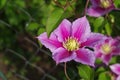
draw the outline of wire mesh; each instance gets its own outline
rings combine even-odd
[[[29,0],[18,0],[18,2],[17,1],[13,0],[6,0],[5,6],[0,9],[0,15],[4,15],[0,17],[0,27],[2,35],[3,33],[2,37],[0,34],[0,39],[2,39],[4,35],[5,34],[6,34],[5,37],[7,37],[8,41],[9,44],[6,43],[3,38],[3,44],[1,41],[0,44],[2,46],[1,55],[3,55],[1,59],[6,64],[2,67],[5,67],[5,69],[0,71],[2,71],[5,73],[8,80],[60,80],[64,78],[65,76],[63,71],[63,64],[57,65],[55,63],[52,59],[52,57],[50,51],[44,47],[40,47],[38,42],[36,38],[36,31],[32,33],[29,33],[26,29],[31,22],[34,22],[40,25],[44,25],[40,23],[39,23],[38,19],[34,17],[35,11],[33,14],[29,11],[32,10],[28,7],[32,5],[27,3],[29,3]],[[24,19],[19,23],[12,24],[12,20],[11,18],[15,16],[16,14],[15,19],[18,20],[20,15],[24,15],[22,18]],[[72,75],[72,79],[70,80],[75,80],[76,76],[77,76],[75,71],[70,68],[67,68],[75,75]],[[23,3],[19,3],[19,1],[20,1],[24,2],[26,7],[22,7],[18,6],[22,4]],[[38,4],[34,4],[35,10],[38,9],[39,9]],[[44,8],[45,3],[40,3],[42,9],[43,6]],[[33,3],[38,0],[30,0],[34,2]],[[13,15],[9,15],[8,12],[12,14]],[[64,77],[60,79],[58,79],[62,76]],[[9,32],[11,36],[12,34],[11,38],[9,35]],[[35,59],[37,59],[38,58],[37,62]],[[9,23],[9,19],[11,19],[10,21]],[[43,0],[43,1],[40,2],[44,2],[44,0]],[[41,14],[40,19],[42,16]],[[48,0],[48,1],[52,1],[50,0]],[[18,5],[16,4],[20,4]],[[25,20],[24,18],[25,16]],[[59,76],[60,74],[61,76]],[[39,0],[38,1],[39,3]],[[4,30],[6,31],[3,31]],[[15,38],[12,38],[13,37]],[[9,40],[10,39],[10,42]]]

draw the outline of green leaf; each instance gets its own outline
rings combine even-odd
[[[118,7],[120,6],[120,0],[114,0],[115,6]]]
[[[94,80],[94,70],[88,66],[86,65],[80,65],[78,68],[79,73],[80,77],[81,77],[85,80]]]
[[[111,80],[111,78],[109,72],[104,72],[100,74],[98,80]]]
[[[7,0],[0,0],[0,9],[4,7],[6,3]]]
[[[23,0],[16,0],[15,2],[17,6],[19,6],[23,8],[25,7],[25,1]]]
[[[105,68],[104,67],[100,67],[95,71],[97,72],[95,72],[97,76],[101,73],[104,72],[105,72]]]
[[[102,17],[98,17],[100,18],[96,18],[93,24],[94,28],[95,33],[96,32],[99,32],[100,29],[103,24],[104,20],[104,18]]]
[[[39,26],[39,24],[35,22],[31,22],[26,28],[28,29],[26,30],[32,31],[37,30]]]
[[[59,24],[65,16],[64,15],[65,11],[64,10],[60,8],[55,8],[57,9],[54,9],[48,18],[46,28],[47,33],[49,36],[51,32],[57,27],[58,27]]]
[[[111,61],[110,59],[110,64],[114,64],[117,63],[117,56],[113,56],[115,57],[112,57]]]
[[[2,77],[2,80],[7,80],[4,74],[0,71],[0,80],[1,80]]]
[[[40,27],[37,34],[39,35],[44,32],[45,32],[45,28],[44,27]]]
[[[109,23],[108,22],[105,24],[105,28],[107,35],[109,35],[110,36],[112,32],[112,29]]]
[[[101,59],[96,59],[96,64],[101,64],[102,60],[101,62]]]

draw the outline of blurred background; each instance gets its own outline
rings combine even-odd
[[[55,10],[62,9],[63,11],[67,10],[66,11],[63,18],[67,18],[71,21],[82,16],[83,16],[83,12],[86,1],[87,0],[0,0],[0,80],[66,80],[64,73],[64,69],[63,64],[56,65],[55,61],[51,58],[51,52],[39,43],[36,37],[47,29],[48,33],[50,28],[51,29],[50,21],[56,17],[57,18],[60,13]],[[102,33],[111,36],[115,37],[120,35],[120,12],[118,11],[111,11],[109,15],[98,18],[93,18],[88,16],[88,18],[92,27],[92,31]],[[78,72],[77,67],[79,64],[73,61],[69,63],[68,62],[67,70],[71,80],[80,80],[80,77]],[[116,7],[119,8],[120,6],[120,0],[114,0],[115,2]],[[56,13],[53,12],[56,11]]]

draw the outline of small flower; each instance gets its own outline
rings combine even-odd
[[[117,76],[115,80],[120,80],[120,64],[117,63],[112,65],[111,64],[110,69],[113,70],[111,71],[117,75]]]
[[[101,58],[102,62],[103,61],[107,66],[110,60],[113,55],[119,55],[120,50],[119,49],[118,44],[119,46],[118,42],[119,43],[117,39],[114,39],[110,37],[104,37],[103,42],[102,42],[95,46],[95,53],[97,58]]]
[[[112,0],[91,0],[92,5],[88,10],[88,14],[89,16],[98,17],[108,13],[112,10],[116,8],[115,7]]]
[[[89,65],[94,66],[95,58],[94,52],[90,50],[87,48],[85,47],[89,46],[93,47],[96,43],[100,41],[100,39],[104,36],[102,35],[97,33],[93,33],[91,32],[89,23],[87,19],[86,20],[86,16],[85,16],[81,18],[79,18],[72,23],[70,22],[66,19],[63,20],[60,24],[57,29],[54,30],[51,34],[49,38],[47,36],[46,32],[45,32],[39,36],[38,37],[38,38],[44,46],[45,46],[51,50],[53,59],[55,60],[57,64],[63,62],[65,62],[73,60],[77,62],[81,62],[80,63]]]

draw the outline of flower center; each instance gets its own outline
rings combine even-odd
[[[107,55],[108,54],[111,52],[111,46],[108,45],[110,44],[104,44],[104,46],[103,44],[101,48],[103,52],[103,53]]]
[[[77,39],[76,38],[68,37],[67,41],[66,39],[64,43],[63,41],[63,47],[69,51],[71,51],[78,50],[80,45]]]
[[[100,6],[103,8],[107,8],[111,6],[111,4],[109,0],[100,0]]]

